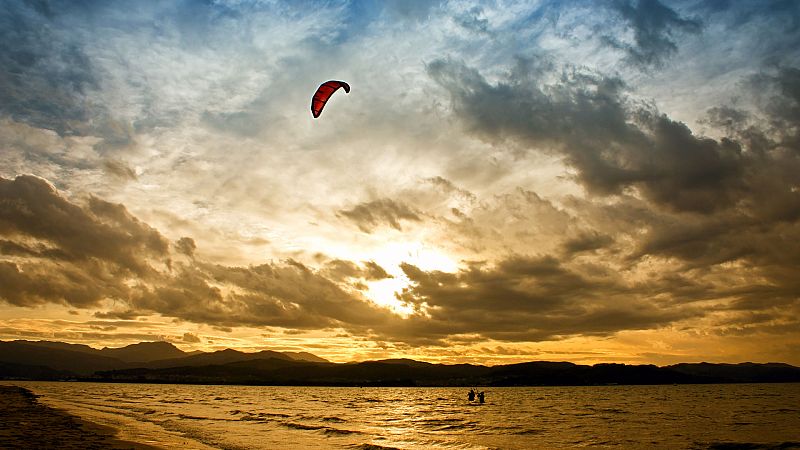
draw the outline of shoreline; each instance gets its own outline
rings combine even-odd
[[[0,417],[4,417],[0,424],[0,447],[19,448],[52,448],[69,449],[162,450],[161,448],[146,444],[121,440],[117,438],[118,430],[111,427],[91,422],[38,402],[37,395],[25,388],[11,385],[0,385]]]

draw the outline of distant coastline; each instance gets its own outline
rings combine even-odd
[[[406,359],[395,359],[354,363],[333,363],[308,353],[288,354],[270,351],[247,353],[232,350],[204,353],[186,353],[165,342],[141,343],[117,349],[96,350],[89,347],[50,341],[0,341],[0,380],[23,380],[204,384],[323,386],[546,386],[756,383],[800,382],[800,368],[785,363],[740,363],[736,364],[706,363],[685,363],[666,366],[613,364],[582,365],[566,362],[538,361],[506,365],[488,366],[469,364],[435,364]]]

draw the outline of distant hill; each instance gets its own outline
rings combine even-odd
[[[783,363],[774,363],[758,364],[749,362],[736,364],[713,364],[704,362],[693,364],[683,363],[666,367],[673,371],[696,377],[702,377],[712,382],[752,382],[756,380],[760,382],[797,382],[799,368]]]
[[[18,340],[10,342],[21,344],[58,350],[64,350],[71,351],[117,359],[121,361],[130,362],[147,362],[161,359],[176,358],[188,355],[188,353],[182,351],[170,343],[161,341],[157,342],[144,342],[133,344],[118,348],[114,348],[106,347],[102,349],[96,349],[87,345],[79,344],[74,344],[52,341],[36,341]],[[0,344],[9,343],[0,341]]]
[[[144,342],[133,344],[120,348],[113,348],[105,347],[99,351],[105,356],[114,357],[123,361],[130,362],[147,362],[185,357],[188,354],[179,349],[172,344],[167,342],[159,341],[161,342]]]
[[[280,352],[290,357],[295,360],[301,361],[316,362],[330,362],[325,359],[311,353],[307,352]]]
[[[44,345],[38,345],[23,341],[14,341],[12,342],[0,342],[0,362],[26,366],[41,366],[60,371],[66,371],[79,375],[89,375],[97,371],[127,368],[128,364],[118,359],[100,355],[99,353],[91,353],[80,350],[76,351],[63,349],[48,343]]]
[[[87,345],[81,344],[75,344],[53,341],[37,341],[17,340],[11,342],[55,349],[74,351],[84,353],[96,354],[99,355],[98,350]]]
[[[597,385],[621,384],[632,385],[655,384],[718,383],[800,382],[800,368],[782,364],[683,364],[679,369],[649,365],[599,364],[591,366],[560,362],[534,362],[490,367],[470,364],[452,365],[432,364],[409,360],[391,360],[341,364],[305,362],[285,359],[269,358],[206,366],[176,367],[161,369],[135,369],[97,372],[93,379],[103,381],[283,385],[402,386],[476,386]]]
[[[501,386],[647,384],[800,382],[800,368],[780,363],[743,363],[737,364],[685,363],[668,366],[611,364],[579,365],[567,362],[540,361],[490,367],[470,364],[445,365],[422,362],[409,359],[393,359],[339,364],[329,362],[310,353],[285,353],[270,351],[247,353],[229,349],[214,352],[186,353],[168,343],[153,342],[136,344],[121,348],[97,350],[87,346],[45,341],[0,342],[0,379],[39,379],[44,380],[77,378],[82,380],[175,383],[284,385],[405,386]]]
[[[249,360],[274,358],[276,359],[293,360],[293,358],[280,352],[268,351],[264,351],[252,353],[247,353],[229,349],[219,351],[192,355],[179,358],[155,361],[142,366],[149,368],[163,368],[185,366],[196,366],[217,365]]]
[[[176,358],[188,355],[188,353],[182,351],[170,343],[162,341],[152,342],[144,342],[133,344],[118,348],[105,347],[99,350],[83,344],[72,344],[54,341],[34,341],[18,340],[13,342],[55,349],[66,350],[114,358],[124,361],[131,362],[147,362],[161,359]]]
[[[89,375],[97,371],[136,368],[145,368],[154,369],[171,367],[216,365],[249,360],[273,358],[291,360],[319,362],[328,361],[308,352],[290,352],[284,353],[266,350],[261,352],[247,353],[229,349],[213,352],[184,352],[168,342],[143,342],[119,348],[110,348],[96,349],[86,345],[49,341],[34,341],[18,340],[8,342],[0,341],[0,362],[25,366],[39,366],[53,369],[69,376],[80,375]],[[31,368],[31,378],[36,378],[35,371]]]

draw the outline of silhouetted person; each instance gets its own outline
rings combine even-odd
[[[471,389],[468,394],[468,399],[470,402],[474,401],[475,397],[475,391],[472,389]]]
[[[485,400],[484,397],[484,392],[482,391],[477,394],[479,402],[479,403],[483,404]]]

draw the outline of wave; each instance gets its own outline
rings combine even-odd
[[[281,418],[287,418],[291,417],[291,415],[282,413],[257,413],[256,415],[259,417]]]
[[[321,430],[327,427],[316,425],[309,425],[293,422],[283,422],[282,425],[290,428],[304,430]]]
[[[362,432],[354,430],[341,429],[330,427],[325,427],[323,431],[325,434],[334,435],[344,435],[359,434],[363,434]]]
[[[330,416],[326,417],[322,417],[321,420],[327,422],[343,423],[347,421],[346,420],[335,416]]]
[[[596,408],[590,407],[586,409],[593,411],[601,413],[627,414],[631,414],[633,412],[625,410],[616,408]]]
[[[181,419],[196,420],[211,420],[209,417],[195,416],[184,414],[180,414],[177,416]]]
[[[513,434],[518,435],[531,435],[540,434],[544,433],[544,430],[540,429],[524,429],[526,430],[521,430],[514,432],[513,433]]]
[[[381,445],[366,443],[356,444],[350,447],[356,450],[402,450],[402,449],[395,447],[381,446]]]
[[[432,429],[434,431],[440,431],[463,430],[472,430],[476,429],[480,426],[475,423],[466,423],[462,424],[457,424],[447,425]]]
[[[266,423],[272,421],[286,419],[291,417],[290,415],[279,413],[255,413],[244,412],[237,410],[235,410],[230,413],[233,415],[243,414],[237,419],[240,421],[245,421],[262,423]]]

